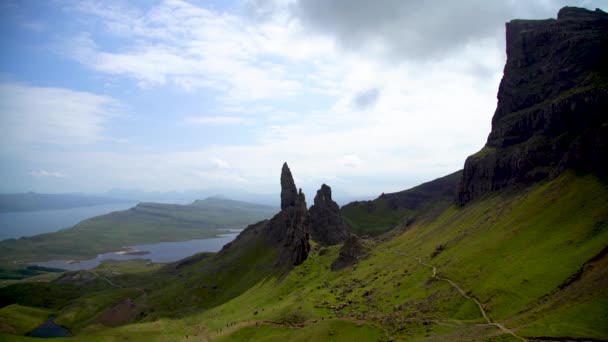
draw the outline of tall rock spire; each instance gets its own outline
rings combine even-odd
[[[279,258],[276,265],[283,265],[290,268],[300,264],[307,258],[310,249],[309,238],[309,230],[310,220],[304,195],[301,190],[298,194],[290,169],[285,162],[282,167],[281,180],[281,211],[277,214],[267,224],[268,238],[275,243],[279,244]]]
[[[281,211],[291,206],[295,206],[298,193],[290,170],[287,163],[283,163],[280,181],[281,185]]]
[[[311,222],[310,233],[313,240],[324,245],[332,245],[340,243],[346,240],[349,235],[349,230],[340,213],[340,209],[338,205],[332,198],[331,188],[324,183],[317,192],[314,200],[314,204],[309,211]]]

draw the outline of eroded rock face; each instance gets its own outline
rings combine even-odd
[[[365,248],[362,243],[358,237],[354,235],[350,235],[340,250],[338,258],[332,262],[331,268],[333,271],[337,271],[345,268],[345,267],[353,265],[357,263],[363,258],[365,257],[367,253]]]
[[[463,205],[487,192],[501,189],[516,184],[527,184],[555,176],[568,169],[605,175],[607,171],[608,139],[608,57],[608,15],[600,10],[593,11],[565,6],[559,13],[557,20],[513,20],[506,25],[507,61],[498,94],[498,105],[492,121],[492,129],[485,147],[479,152],[466,160],[456,202]]]
[[[304,195],[300,189],[299,193],[295,192],[295,185],[290,171],[286,163],[283,166],[281,176],[281,208],[283,209],[268,222],[267,232],[268,238],[271,242],[279,244],[279,259],[276,263],[291,267],[302,263],[307,257],[310,250],[309,236],[310,226],[310,220]]]
[[[294,181],[290,170],[286,162],[282,165],[281,179],[280,177],[281,187],[281,208],[282,210],[295,205],[298,195]]]
[[[306,258],[310,249],[309,238],[309,231],[310,221],[304,196],[301,192],[298,196],[294,206],[290,206],[284,209],[276,215],[269,221],[268,226],[269,238],[275,243],[280,244],[280,257],[277,264],[284,264],[290,266],[301,264]]]
[[[314,204],[309,210],[311,224],[310,234],[312,239],[317,242],[324,245],[332,245],[340,243],[346,240],[349,235],[349,230],[340,213],[340,209],[337,203],[332,200],[331,188],[324,183],[317,192],[314,200]]]

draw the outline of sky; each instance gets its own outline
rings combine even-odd
[[[2,0],[0,10],[0,192],[104,192],[111,189],[138,189],[146,191],[179,191],[220,188],[278,194],[281,163],[288,162],[297,184],[311,197],[323,182],[347,196],[364,197],[402,190],[461,169],[466,157],[483,147],[490,129],[505,58],[504,23],[514,18],[537,19],[553,18],[567,2],[558,0],[455,1],[365,0],[107,1],[20,1]],[[607,11],[606,1],[572,1],[566,4]]]

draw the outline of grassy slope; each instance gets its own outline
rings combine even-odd
[[[246,225],[270,217],[276,210],[271,207],[229,200],[212,198],[204,200],[200,200],[190,205],[161,204],[157,203],[142,203],[131,209],[99,216],[86,220],[71,228],[52,233],[43,234],[32,237],[0,241],[0,267],[7,269],[14,268],[13,261],[40,261],[58,259],[84,259],[94,257],[100,253],[116,250],[128,245],[175,241],[212,237],[225,232],[220,229],[231,228],[242,228]]]
[[[417,225],[384,246],[376,246],[374,256],[360,264],[355,270],[334,274],[322,269],[328,265],[316,265],[313,257],[292,275],[297,286],[296,299],[288,312],[301,307],[301,315],[307,319],[336,313],[317,308],[352,301],[339,314],[349,316],[377,316],[389,333],[402,338],[421,335],[419,323],[426,322],[437,333],[453,337],[461,333],[477,334],[477,328],[467,323],[481,321],[478,311],[470,301],[462,300],[447,283],[429,280],[430,270],[412,260],[389,252],[400,251],[421,257],[439,268],[439,274],[455,281],[483,304],[492,319],[501,322],[527,336],[588,337],[600,339],[608,339],[608,279],[605,275],[606,255],[587,265],[580,279],[563,288],[559,288],[588,261],[599,255],[608,244],[608,187],[591,176],[579,177],[569,174],[520,193],[489,196],[462,209],[451,208],[431,222]],[[251,315],[241,311],[250,301],[236,298],[242,316],[231,320],[252,319]],[[437,257],[430,258],[439,244],[448,246]],[[230,311],[230,303],[213,310]],[[408,320],[405,335],[398,327]],[[298,298],[298,292],[312,294]],[[359,284],[348,293],[350,284]],[[289,287],[287,278],[280,286]],[[254,290],[258,299],[263,291]],[[492,336],[496,330],[484,332]],[[316,275],[314,268],[322,268]]]
[[[414,254],[429,256],[439,244],[446,244],[448,248],[432,260],[444,275],[456,281],[472,292],[484,305],[494,319],[521,322],[528,321],[525,331],[531,335],[542,335],[548,326],[560,326],[559,336],[570,334],[590,337],[608,337],[608,330],[604,328],[608,311],[605,302],[608,294],[606,281],[600,281],[590,294],[585,297],[573,297],[564,302],[557,301],[541,315],[526,313],[537,306],[551,300],[559,292],[558,287],[579,270],[583,264],[601,252],[608,243],[608,191],[606,185],[599,182],[592,176],[579,177],[569,174],[524,193],[491,197],[474,203],[464,210],[451,209],[430,224],[410,230],[389,244],[395,247],[403,248]],[[550,311],[554,319],[545,316]]]
[[[384,194],[372,201],[356,201],[343,206],[341,210],[342,214],[354,233],[360,235],[377,236],[399,225],[404,226],[407,222],[420,217],[431,211],[443,210],[452,203],[462,172],[458,171],[451,174],[400,192]]]
[[[607,339],[608,333],[607,255],[601,252],[608,243],[608,188],[592,176],[579,177],[569,174],[522,192],[494,194],[461,208],[451,207],[433,221],[415,223],[410,229],[393,240],[373,246],[371,256],[356,266],[339,272],[330,272],[329,266],[338,253],[339,245],[320,253],[318,249],[301,265],[285,276],[254,270],[274,258],[255,248],[228,262],[239,267],[221,272],[221,256],[206,257],[171,272],[150,271],[146,278],[139,274],[108,275],[114,282],[135,288],[147,283],[152,288],[148,294],[132,293],[136,301],[151,312],[137,323],[110,329],[93,323],[96,317],[84,315],[76,320],[61,320],[79,300],[59,310],[58,321],[75,330],[85,340],[133,338],[155,340],[179,340],[194,335],[206,336],[213,340],[282,339],[299,340],[310,336],[338,340],[360,340],[382,338],[433,340],[482,340],[510,341],[514,338],[485,323],[475,304],[464,298],[446,282],[430,278],[431,269],[402,253],[414,255],[437,267],[440,276],[450,278],[482,303],[491,319],[502,323],[520,335]],[[116,293],[124,289],[109,289],[89,294],[86,300],[103,302],[109,292]],[[445,250],[432,259],[432,255],[439,244],[446,244]],[[240,282],[255,274],[258,278],[245,284]],[[216,289],[191,285],[219,284]],[[246,264],[256,254],[260,263]],[[157,285],[152,286],[150,279],[156,279]]]
[[[17,304],[14,304],[0,308],[0,332],[11,333],[21,335],[23,335],[29,332],[47,320],[48,317],[53,314],[53,311],[48,309],[21,306]]]

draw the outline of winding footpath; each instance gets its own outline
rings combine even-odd
[[[469,296],[458,284],[451,280],[447,278],[443,277],[437,275],[437,268],[430,264],[425,262],[422,258],[404,253],[398,250],[385,249],[385,251],[395,254],[405,256],[417,260],[419,264],[428,267],[432,269],[432,278],[442,281],[446,281],[453,287],[465,298],[474,302],[478,307],[481,314],[487,323],[487,324],[492,325],[498,328],[505,333],[509,334],[523,341],[528,341],[528,340],[518,335],[512,330],[506,327],[502,324],[497,322],[493,322],[486,312],[482,305],[478,300],[473,297]]]
[[[95,272],[90,270],[86,270],[86,271],[103,280],[104,280],[110,285],[117,288],[121,288],[121,286],[117,285],[107,278],[100,275]]]

